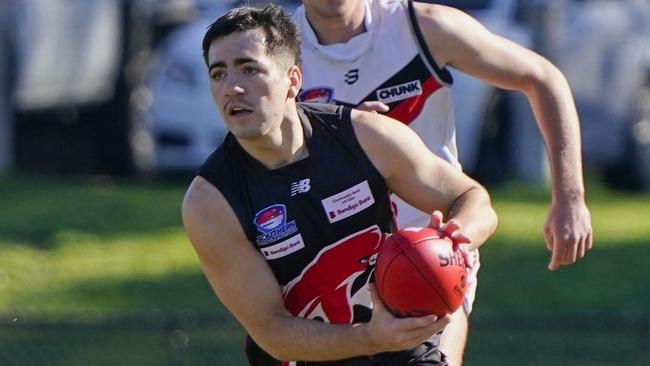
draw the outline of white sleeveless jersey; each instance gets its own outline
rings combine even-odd
[[[423,140],[430,150],[459,168],[455,138],[455,129],[450,87],[452,78],[448,70],[438,67],[429,53],[416,21],[410,0],[366,0],[365,23],[367,31],[353,38],[346,43],[321,46],[305,15],[303,6],[299,7],[294,15],[294,20],[303,34],[303,86],[298,98],[301,101],[333,103],[356,107],[364,101],[380,101],[391,107],[387,115],[410,126]],[[394,195],[400,227],[415,226],[427,226],[431,213],[424,213],[408,205]]]

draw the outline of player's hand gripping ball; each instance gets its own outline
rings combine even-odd
[[[465,258],[458,247],[453,245],[452,241],[447,238],[440,238],[436,230],[424,226],[424,228],[406,228],[387,236],[378,254],[374,276],[378,293],[389,310],[398,317],[423,316],[429,314],[435,314],[439,317],[452,313],[462,304],[467,288],[467,274]]]

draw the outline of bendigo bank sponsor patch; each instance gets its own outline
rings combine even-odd
[[[288,255],[305,247],[305,245],[301,234],[297,234],[288,239],[276,244],[260,249],[265,258],[268,260],[276,259]]]
[[[363,182],[334,195],[326,198],[321,201],[323,207],[330,223],[333,223],[354,215],[359,212],[373,205],[375,201],[368,183],[367,181],[363,181]]]

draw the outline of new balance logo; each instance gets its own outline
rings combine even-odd
[[[311,179],[307,178],[291,184],[291,196],[294,196],[299,193],[305,193],[309,191],[311,187],[310,186],[310,180]]]
[[[359,78],[359,69],[350,69],[345,75],[345,83],[349,85],[351,85],[355,83]]]

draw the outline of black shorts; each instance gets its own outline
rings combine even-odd
[[[320,362],[298,362],[295,366],[448,366],[445,355],[440,352],[439,347],[439,339],[440,335],[438,334],[425,343],[421,344],[415,348],[407,351],[382,353],[370,356],[357,357],[343,360]],[[261,349],[247,336],[246,345],[246,355],[251,366],[278,366],[282,364],[274,359]]]

